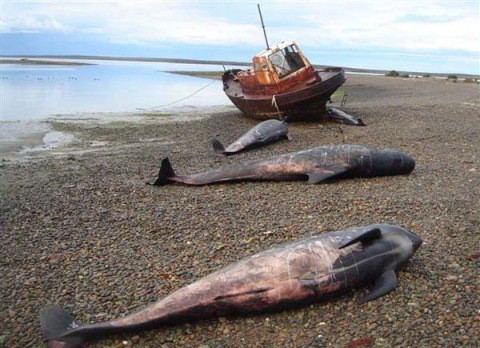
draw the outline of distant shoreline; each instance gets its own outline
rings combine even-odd
[[[165,71],[165,72],[173,74],[189,76],[212,79],[220,80],[221,79],[224,72],[222,71]]]
[[[160,62],[167,63],[190,64],[218,65],[226,67],[231,66],[242,66],[251,67],[251,62],[222,61],[210,60],[187,59],[179,58],[153,58],[131,57],[100,56],[80,55],[6,55],[4,56],[0,56],[0,60],[7,58],[18,57],[40,59],[65,59],[88,60],[126,61],[141,62]],[[417,76],[422,76],[427,74],[431,76],[442,77],[446,77],[449,75],[455,75],[459,78],[469,78],[480,79],[480,75],[456,73],[438,73],[424,72],[406,71],[395,69],[388,70],[378,69],[367,69],[359,68],[343,67],[346,72],[358,73],[377,74],[383,75],[393,70],[395,70],[402,74]],[[313,64],[314,68],[327,68],[332,66]],[[80,65],[84,63],[77,63]]]
[[[33,65],[51,65],[72,66],[73,66],[95,65],[96,64],[87,63],[71,62],[57,61],[53,61],[41,60],[24,58],[18,59],[6,59],[0,58],[0,64],[12,64]]]

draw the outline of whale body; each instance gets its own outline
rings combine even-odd
[[[183,321],[196,320],[209,317],[260,312],[315,302],[330,294],[363,284],[374,283],[373,288],[359,303],[363,303],[380,297],[394,290],[397,285],[396,271],[409,259],[422,243],[421,238],[410,231],[399,226],[384,224],[378,224],[361,227],[356,227],[309,237],[290,243],[274,247],[244,259],[209,275],[130,315],[110,321],[96,324],[83,324],[76,321],[65,311],[56,305],[46,306],[41,315],[41,326],[45,339],[50,347],[79,347],[87,339],[126,330],[134,330]]]
[[[277,141],[282,138],[290,138],[288,134],[288,126],[286,122],[273,119],[267,120],[260,123],[251,129],[235,141],[226,148],[216,139],[212,139],[212,145],[216,153],[227,156],[234,154],[247,149],[263,146]]]
[[[375,148],[361,145],[329,145],[298,152],[276,156],[259,160],[255,160],[223,167],[206,172],[187,176],[177,175],[173,169],[168,158],[164,158],[156,180],[153,185],[161,186],[171,182],[178,182],[190,185],[203,185],[222,182],[256,180],[307,180],[311,184],[317,184],[327,179],[346,177],[365,177],[408,174],[415,168],[415,159],[404,153],[396,150]]]
[[[359,126],[366,126],[364,122],[360,119],[348,114],[341,110],[334,108],[328,108],[327,112],[331,119],[333,121],[350,125]]]

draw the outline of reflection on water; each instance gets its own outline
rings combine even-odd
[[[97,61],[82,61],[99,65],[81,66],[36,66],[5,64],[0,64],[0,90],[1,94],[0,107],[0,117],[1,121],[36,120],[57,114],[72,114],[86,112],[121,112],[165,106],[190,106],[230,105],[230,102],[223,92],[221,81],[216,81],[193,96],[170,105],[174,102],[189,96],[209,84],[212,80],[166,73],[163,71],[182,70],[222,70],[221,66],[160,63]]]

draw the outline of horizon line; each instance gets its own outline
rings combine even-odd
[[[122,61],[145,62],[161,62],[166,63],[189,64],[222,65],[225,69],[225,65],[244,66],[252,66],[252,63],[248,62],[225,61],[197,59],[175,58],[145,57],[136,57],[128,56],[124,57],[120,56],[86,55],[34,55],[30,54],[26,55],[19,54],[11,55],[0,55],[0,59],[4,57],[9,58],[15,57],[36,58],[74,59],[83,60],[99,60]],[[390,70],[380,69],[358,68],[348,67],[342,67],[346,72],[369,73],[374,73],[385,74],[392,71],[396,71],[401,74],[418,75],[428,75],[440,77],[451,75],[455,75],[461,78],[471,78],[480,79],[480,75],[461,73],[447,73],[425,72],[398,70],[394,69]],[[329,65],[325,65],[311,64],[316,68],[329,68],[335,66]]]

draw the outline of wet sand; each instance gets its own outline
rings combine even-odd
[[[366,286],[306,307],[249,317],[217,318],[113,336],[91,343],[92,347],[312,347],[345,347],[359,340],[375,346],[396,347],[474,347],[479,345],[480,301],[479,264],[480,202],[480,105],[478,85],[431,79],[408,79],[349,75],[345,88],[350,96],[343,110],[363,120],[368,127],[356,127],[333,124],[297,123],[290,126],[291,142],[285,141],[227,158],[215,156],[209,141],[214,136],[227,145],[257,122],[244,118],[234,108],[187,111],[196,119],[186,122],[153,115],[104,123],[86,119],[81,122],[57,119],[51,124],[54,131],[74,134],[76,141],[55,149],[49,149],[20,158],[5,159],[0,166],[1,198],[0,202],[2,238],[0,245],[2,284],[0,304],[0,346],[12,347],[41,346],[42,338],[39,328],[39,313],[47,303],[56,303],[67,309],[79,322],[92,323],[122,316],[228,264],[277,244],[328,231],[381,222],[398,224],[413,230],[423,238],[424,243],[405,268],[397,273],[399,284],[395,292],[360,307],[356,302],[369,290]],[[397,148],[414,157],[418,165],[409,176],[342,180],[312,186],[302,182],[248,182],[199,187],[175,185],[152,187],[144,184],[155,178],[162,158],[168,156],[178,174],[195,173],[228,164],[330,144],[356,143],[385,148]]]

